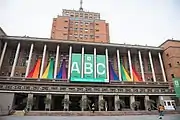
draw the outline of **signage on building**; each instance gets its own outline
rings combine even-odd
[[[180,97],[180,78],[173,78],[174,86],[175,91],[176,95],[176,97]]]
[[[109,80],[107,78],[107,72],[106,63],[106,59],[105,55],[96,55],[96,63],[94,63],[94,55],[92,54],[84,54],[83,63],[82,62],[82,56],[83,55],[74,53],[72,54],[71,65],[71,74],[70,81],[75,82],[109,82]],[[83,71],[82,69],[83,66]]]

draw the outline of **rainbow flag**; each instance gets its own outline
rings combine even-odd
[[[110,80],[119,80],[119,78],[115,72],[111,63],[109,61],[109,72]]]
[[[66,64],[65,59],[63,59],[60,69],[56,77],[58,79],[67,79],[66,70]]]
[[[132,66],[133,78],[135,82],[142,82],[142,80],[140,76],[136,71],[134,66]]]
[[[30,78],[38,78],[39,76],[40,69],[41,63],[41,59],[38,59],[32,70],[30,71],[27,77]]]
[[[45,78],[46,80],[46,78],[51,79],[53,79],[54,65],[54,58],[51,58],[49,63],[48,64],[48,65],[45,70],[45,71],[42,76],[41,78]]]
[[[128,73],[122,64],[120,64],[121,73],[122,81],[133,81],[128,74]]]

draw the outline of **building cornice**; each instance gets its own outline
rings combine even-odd
[[[0,38],[2,40],[10,40],[23,41],[36,42],[40,42],[55,43],[61,43],[70,44],[85,45],[89,45],[98,46],[105,47],[109,48],[107,47],[122,48],[138,49],[154,50],[161,51],[163,51],[163,48],[159,47],[149,46],[135,45],[127,44],[123,44],[107,43],[100,43],[86,42],[72,41],[64,40],[56,39],[44,38],[30,37],[14,36],[3,36],[1,37]]]

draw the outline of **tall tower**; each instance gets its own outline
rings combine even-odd
[[[79,10],[71,10],[63,9],[62,14],[60,17],[58,14],[57,18],[54,18],[53,21],[51,34],[51,38],[53,39],[70,40],[77,41],[90,42],[109,43],[109,25],[105,20],[101,20],[100,17],[100,13],[91,12],[87,12],[83,10],[82,3],[83,3],[82,0],[80,2],[80,6]]]

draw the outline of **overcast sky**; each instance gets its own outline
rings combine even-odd
[[[83,7],[85,11],[97,12],[101,13],[101,18],[105,20],[109,23],[110,29],[110,39],[111,43],[119,43],[147,45],[159,46],[163,42],[168,39],[174,38],[180,40],[180,0],[83,0]],[[0,0],[0,25],[3,29],[8,35],[19,36],[23,36],[25,35],[35,37],[44,37],[49,38],[51,30],[52,23],[52,19],[58,15],[61,15],[63,9],[74,9],[78,10],[80,5],[80,0]]]

